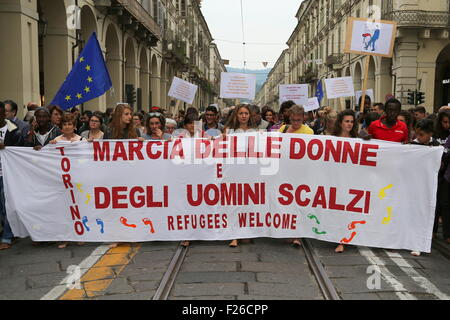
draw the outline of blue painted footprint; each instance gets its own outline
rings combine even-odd
[[[101,226],[101,229],[100,231],[103,235],[104,231],[104,223],[101,219],[97,218],[99,219],[96,219],[97,224]]]
[[[87,231],[89,232],[90,230],[89,226],[87,224],[88,220],[87,216],[85,216],[82,218],[82,222]]]

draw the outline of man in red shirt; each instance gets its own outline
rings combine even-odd
[[[405,143],[409,142],[409,136],[408,129],[405,123],[397,120],[398,115],[399,115],[402,108],[400,101],[396,99],[391,99],[386,102],[385,106],[385,110],[386,116],[381,117],[379,121],[374,121],[370,126],[368,131],[370,136],[374,139],[394,142]]]

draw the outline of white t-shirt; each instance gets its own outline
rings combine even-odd
[[[0,128],[0,143],[4,143],[4,142],[6,135],[7,129],[7,125],[3,126],[5,127]],[[0,177],[2,177],[1,158],[0,160]]]
[[[42,146],[44,146],[45,143],[51,131],[52,130],[48,131],[45,135],[44,133],[43,135],[38,132],[35,133],[36,137]]]

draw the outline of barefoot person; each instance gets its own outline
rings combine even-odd
[[[288,116],[290,125],[283,125],[278,131],[282,133],[293,134],[300,134],[313,135],[314,132],[308,125],[304,124],[305,116],[305,112],[304,108],[296,105],[293,105],[289,110]],[[301,243],[300,239],[292,239],[291,242],[294,246],[301,246]]]
[[[4,149],[9,146],[23,146],[23,138],[18,126],[11,121],[6,119],[5,106],[3,102],[0,102],[0,149]],[[3,174],[0,161],[0,222],[3,228],[3,232],[2,236],[0,240],[0,250],[7,250],[12,246],[13,234],[7,218],[7,215],[5,205],[5,200],[3,180]]]
[[[358,138],[358,127],[355,114],[353,110],[345,110],[338,114],[333,134],[334,136],[344,138]],[[337,253],[343,253],[345,249],[344,244],[339,244],[335,251]]]
[[[251,112],[250,108],[246,105],[239,105],[234,111],[224,129],[224,137],[229,133],[242,133],[256,131],[256,125],[253,120],[251,116]],[[238,246],[238,241],[239,240],[235,239],[230,242],[229,246],[233,248]]]

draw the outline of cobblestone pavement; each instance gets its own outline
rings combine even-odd
[[[72,244],[65,249],[57,249],[55,242],[34,247],[29,239],[21,239],[9,250],[0,252],[0,300],[19,299],[36,300],[40,299],[147,300],[152,299],[178,246],[179,242],[161,242],[138,244],[123,244],[113,250],[104,244],[97,243],[80,246]],[[300,300],[304,299],[315,300],[323,299],[316,280],[312,274],[302,249],[297,249],[287,244],[285,240],[269,239],[255,239],[252,244],[243,244],[237,248],[229,248],[226,242],[192,242],[169,297],[170,300],[197,300],[201,299],[216,300]],[[450,261],[437,252],[416,257],[411,256],[409,252],[355,247],[349,246],[343,254],[334,254],[334,244],[311,240],[314,247],[327,273],[341,298],[346,300],[357,299],[383,300],[406,299],[448,299],[450,292]],[[367,284],[373,274],[367,271],[374,264],[380,265],[380,288],[369,288]],[[67,282],[78,274],[81,279],[78,287],[68,287]]]

